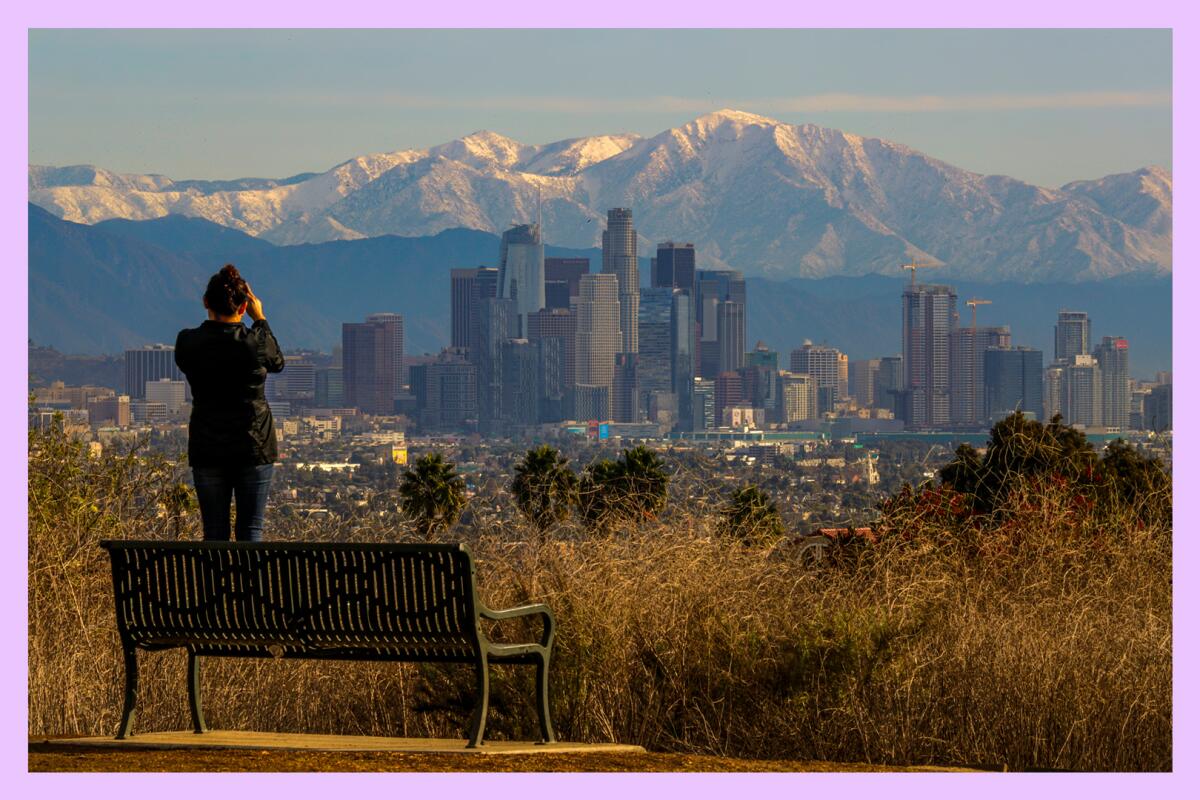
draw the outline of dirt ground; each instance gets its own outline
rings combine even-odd
[[[567,753],[550,755],[414,754],[387,752],[354,752],[210,749],[196,748],[167,750],[130,747],[117,750],[49,743],[30,743],[28,768],[30,772],[709,772],[881,772],[904,771],[961,771],[926,767],[907,768],[827,762],[753,760],[665,753]]]

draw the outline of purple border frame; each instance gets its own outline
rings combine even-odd
[[[4,94],[21,123],[4,129],[3,227],[8,231],[12,264],[27,265],[28,29],[43,27],[455,27],[465,21],[480,27],[591,27],[622,22],[624,27],[1152,27],[1173,29],[1174,73],[1173,142],[1194,143],[1196,111],[1193,85],[1185,76],[1199,74],[1193,13],[1168,0],[1117,3],[1112,0],[1009,0],[1003,6],[932,0],[861,0],[851,6],[830,4],[814,7],[774,0],[750,0],[709,9],[683,0],[665,0],[652,4],[630,0],[606,0],[601,9],[532,0],[516,5],[467,0],[452,7],[409,7],[380,0],[343,0],[335,5],[305,8],[296,2],[215,0],[187,7],[133,0],[111,7],[76,0],[60,0],[52,6],[7,11],[3,32]],[[283,789],[295,798],[324,797],[344,785],[356,791],[452,792],[478,790],[505,797],[522,791],[567,792],[581,798],[684,792],[701,799],[749,790],[779,795],[826,791],[865,797],[869,795],[1007,797],[1015,793],[1085,792],[1090,798],[1127,796],[1136,791],[1181,796],[1196,776],[1196,694],[1191,673],[1196,663],[1196,640],[1187,623],[1196,606],[1196,581],[1183,580],[1175,589],[1174,636],[1174,774],[1159,775],[752,774],[559,774],[381,774],[347,775],[281,774],[171,775],[29,774],[27,770],[27,661],[25,649],[12,647],[0,668],[9,680],[0,705],[6,723],[3,762],[14,795],[112,797],[157,790],[172,798],[207,797],[215,792],[239,795]],[[10,370],[12,385],[0,396],[3,412],[0,499],[17,521],[26,522],[27,465],[24,410],[27,379],[26,351],[14,351],[19,369]],[[1176,345],[1174,373],[1184,399],[1175,429],[1174,475],[1177,488],[1200,476],[1194,445],[1200,430],[1186,411],[1196,405],[1192,374],[1178,368],[1192,350]],[[1193,228],[1187,223],[1176,228],[1174,263],[1187,265],[1174,275],[1174,332],[1188,334],[1187,300],[1196,296],[1200,278],[1190,272],[1198,250]],[[1174,197],[1176,219],[1194,220],[1195,200],[1187,177],[1196,175],[1195,158],[1187,147],[1175,149],[1173,171],[1184,178]],[[26,559],[13,557],[3,563],[4,608],[26,609]],[[14,338],[27,335],[27,281],[13,281],[16,296],[0,326]],[[1176,537],[1174,574],[1187,576],[1197,564],[1197,549],[1188,535]],[[1197,497],[1176,489],[1176,515],[1186,534],[1197,517]],[[7,614],[3,621],[7,641],[26,641],[26,614]],[[20,528],[13,523],[9,534],[14,541]]]

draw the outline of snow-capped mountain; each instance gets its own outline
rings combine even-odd
[[[409,150],[353,158],[326,172],[276,180],[176,181],[160,175],[120,175],[94,167],[29,167],[30,201],[69,221],[92,223],[111,218],[148,219],[174,214],[201,217],[281,245],[389,235],[427,235],[458,226],[498,233],[515,222],[535,220],[540,203],[546,241],[564,246],[589,247],[598,243],[607,207],[632,207],[643,249],[662,239],[693,241],[702,265],[732,267],[772,277],[895,274],[902,260],[918,256],[946,264],[945,275],[983,280],[1080,281],[1130,274],[1168,274],[1171,269],[1171,174],[1155,167],[1049,189],[1001,176],[985,176],[963,170],[899,144],[811,125],[792,125],[744,112],[724,109],[648,138],[611,134],[531,146],[486,130],[424,150]]]

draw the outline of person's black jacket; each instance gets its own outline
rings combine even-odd
[[[188,380],[194,400],[189,429],[188,458],[191,466],[206,467],[268,464],[275,461],[278,454],[273,419],[265,398],[264,388],[267,372],[278,373],[284,369],[284,360],[277,342],[266,321],[256,321],[250,329],[239,323],[224,323],[207,319],[197,328],[181,330],[177,338],[174,360]]]

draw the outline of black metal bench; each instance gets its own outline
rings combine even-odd
[[[131,736],[138,678],[137,650],[186,649],[189,702],[195,733],[206,732],[200,697],[199,657],[303,658],[465,663],[476,667],[477,701],[470,723],[467,747],[482,745],[489,700],[488,664],[534,664],[537,669],[537,709],[543,742],[555,741],[549,711],[548,669],[556,622],[548,607],[539,604],[499,611],[488,610],[477,597],[473,557],[464,545],[335,543],[104,541],[112,563],[117,623],[125,659],[126,687],[118,740]],[[482,622],[537,614],[542,617],[542,634],[537,644],[505,644],[489,641]]]

